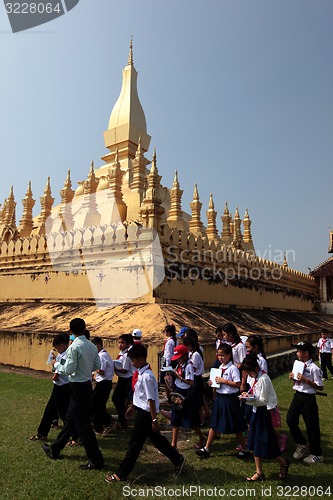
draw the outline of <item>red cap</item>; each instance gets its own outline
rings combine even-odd
[[[176,346],[174,350],[174,354],[171,359],[171,361],[177,360],[185,354],[189,352],[189,351],[186,345],[181,344],[177,346]]]

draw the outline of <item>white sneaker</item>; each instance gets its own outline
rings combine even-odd
[[[313,464],[323,462],[323,456],[317,456],[310,454],[310,455],[305,458],[304,458],[303,462],[306,464],[312,465]]]
[[[309,455],[309,448],[307,444],[306,445],[302,445],[298,444],[296,449],[293,455],[293,458],[297,460],[300,460]]]

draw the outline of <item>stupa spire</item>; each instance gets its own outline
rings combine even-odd
[[[60,190],[61,202],[61,204],[66,204],[70,203],[73,199],[74,195],[74,191],[70,188],[72,188],[72,184],[70,176],[70,170],[68,170],[66,179],[64,185],[63,189]]]
[[[41,212],[37,220],[36,226],[33,230],[33,234],[45,234],[46,230],[45,229],[46,219],[50,216],[54,199],[51,194],[50,176],[48,177],[43,196],[40,197]]]
[[[134,66],[133,57],[133,39],[131,34],[130,42],[130,46],[128,60],[127,65],[130,66]]]
[[[68,170],[66,179],[64,185],[63,189],[60,190],[61,202],[59,206],[60,224],[58,227],[54,226],[53,230],[64,231],[68,231],[73,229],[72,202],[74,196],[74,192],[72,189],[72,184],[70,174],[70,170]]]
[[[140,137],[134,160],[132,162],[132,176],[131,189],[137,190],[142,196],[145,184],[146,172],[146,167],[149,162],[144,156],[143,151],[141,145],[141,139]],[[140,203],[142,200],[140,198]]]
[[[95,162],[91,161],[90,166],[88,177],[83,183],[83,198],[81,201],[81,205],[80,209],[77,214],[74,218],[74,229],[97,226],[100,221],[100,215],[97,209],[96,196],[96,191],[98,184],[98,179],[95,174],[94,163]]]
[[[241,230],[241,220],[239,214],[238,206],[236,206],[236,207],[233,224],[233,239],[232,243],[235,248],[239,249],[243,249],[243,238]]]
[[[248,209],[246,208],[245,214],[243,222],[244,230],[244,235],[243,240],[244,238],[244,243],[248,243],[252,242],[251,227],[251,221],[249,215]]]
[[[232,218],[230,214],[227,201],[225,203],[225,207],[223,216],[221,217],[222,221],[222,225],[221,242],[226,245],[230,245],[232,241],[232,239],[231,222]]]
[[[215,210],[212,193],[210,193],[210,197],[209,202],[208,209],[206,213],[207,219],[207,226],[206,233],[209,240],[216,240],[218,236],[218,232],[216,224],[216,219],[217,213]]]
[[[178,177],[178,173],[176,169],[172,187],[170,190],[170,208],[168,214],[167,221],[170,228],[176,227],[179,229],[185,229],[186,227],[183,220],[183,212],[181,208],[181,200],[183,192],[180,188]]]
[[[108,126],[108,130],[104,132],[104,139],[106,148],[111,152],[102,158],[109,165],[113,160],[117,148],[122,169],[126,170],[131,167],[131,161],[134,159],[139,141],[141,137],[141,147],[144,153],[149,149],[150,137],[147,133],[147,128],[145,115],[138,95],[137,84],[137,72],[134,66],[133,59],[133,43],[131,37],[130,48],[127,64],[122,73],[122,87],[117,101],[111,113]]]
[[[7,242],[7,243],[11,240],[16,238],[17,234],[16,221],[16,204],[13,190],[13,186],[11,186],[10,193],[7,199],[5,199],[3,207],[1,211],[2,218],[0,221],[0,238]]]
[[[84,182],[83,187],[84,185],[84,195],[90,195],[93,193],[95,193],[98,185],[98,181],[95,174],[94,165],[94,161],[91,161],[89,174],[88,175],[88,179]]]
[[[164,213],[164,209],[162,206],[162,201],[160,195],[160,189],[161,185],[160,183],[161,177],[158,173],[157,163],[156,156],[156,147],[154,150],[150,172],[147,177],[148,185],[145,197],[139,211],[140,218],[144,226],[148,228],[155,228],[157,231],[160,227],[161,217]]]
[[[4,215],[4,224],[7,226],[12,227],[16,227],[16,223],[15,219],[16,219],[15,215],[16,211],[16,204],[14,196],[13,187],[14,186],[11,186],[10,191],[10,193],[7,199],[6,207]]]
[[[105,198],[104,194],[102,198],[102,203],[100,203],[98,209],[101,216],[100,219],[100,225],[116,224],[125,220],[126,220],[127,206],[123,200],[122,185],[122,180],[124,173],[121,168],[118,156],[118,151],[116,151],[114,162],[109,168],[107,177],[108,181],[108,187]]]
[[[112,166],[109,170],[109,188],[112,195],[117,203],[123,203],[122,184],[122,178],[124,174],[121,170],[119,161],[118,156],[118,151],[117,149],[114,162]]]
[[[201,220],[201,211],[202,203],[200,202],[199,195],[197,187],[197,184],[194,185],[193,201],[190,203],[191,211],[192,215],[189,224],[189,231],[195,234],[203,234],[203,224]]]
[[[19,233],[20,237],[25,237],[30,236],[31,232],[33,228],[33,208],[35,204],[35,200],[33,199],[33,195],[31,187],[31,181],[29,181],[28,186],[25,197],[22,201],[23,207],[23,212],[19,227]]]

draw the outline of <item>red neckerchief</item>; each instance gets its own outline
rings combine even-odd
[[[323,347],[324,349],[325,343],[330,339],[322,339],[322,342],[320,347],[320,351],[323,352]]]
[[[179,375],[181,375],[182,378],[185,379],[185,375],[186,367],[189,363],[192,364],[194,364],[188,359],[185,363],[184,365],[177,365],[177,366],[176,370]]]
[[[254,382],[249,391],[248,390],[248,394],[250,394],[254,395],[254,391],[255,385],[256,385],[258,381],[261,376],[262,375],[266,372],[263,371],[259,371],[257,377],[256,377]]]
[[[124,351],[120,351],[120,352],[116,358],[117,360],[121,359],[119,358],[126,353],[128,353],[126,352],[130,349],[126,348]]]
[[[135,386],[138,380],[139,372],[139,370],[136,370],[133,375],[132,378],[132,387],[133,393],[135,390]],[[151,368],[150,364],[149,364],[145,366],[143,371],[140,373],[144,373],[147,369],[151,369]]]
[[[232,364],[232,363],[230,360],[224,368],[222,368],[222,363],[220,366],[221,372],[222,377],[224,373],[229,369]]]

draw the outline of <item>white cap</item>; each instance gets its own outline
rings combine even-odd
[[[139,329],[134,329],[132,332],[132,336],[137,338],[141,338],[142,336],[142,331]]]

